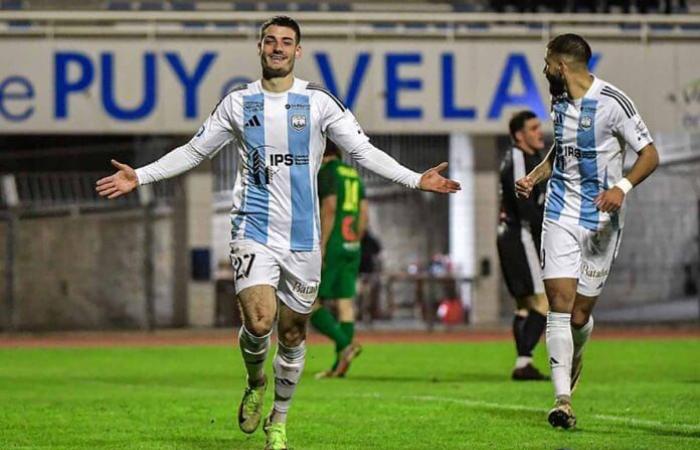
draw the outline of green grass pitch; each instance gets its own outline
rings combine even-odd
[[[546,412],[553,402],[550,383],[514,383],[508,379],[514,355],[511,342],[448,344],[368,344],[345,380],[314,380],[313,374],[330,364],[331,345],[310,345],[305,373],[294,399],[288,422],[288,437],[292,449],[662,449],[700,448],[700,340],[592,340],[587,351],[582,382],[573,400],[580,426],[574,431],[553,430],[546,421]],[[0,449],[262,449],[265,440],[261,430],[250,436],[239,431],[233,417],[243,389],[243,368],[237,347],[203,347],[0,349]],[[537,352],[538,367],[545,368],[543,344]],[[265,410],[272,404],[272,389],[268,389]]]

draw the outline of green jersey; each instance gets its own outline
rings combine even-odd
[[[326,196],[337,195],[337,205],[333,228],[326,249],[326,255],[340,255],[350,253],[359,254],[360,250],[359,222],[361,201],[365,196],[363,183],[356,169],[344,163],[338,159],[332,159],[321,166],[318,176],[318,191],[321,202]]]

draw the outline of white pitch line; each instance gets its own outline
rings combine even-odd
[[[540,408],[530,407],[521,405],[505,404],[475,400],[433,396],[400,396],[394,397],[376,393],[370,394],[361,394],[360,397],[377,398],[388,400],[409,400],[425,402],[439,402],[452,403],[470,407],[541,413],[546,414],[548,410]],[[693,432],[700,431],[700,424],[676,423],[677,424],[665,423],[659,421],[616,416],[600,414],[591,414],[589,417],[602,421],[624,423],[632,425],[662,428],[680,429],[684,431]]]

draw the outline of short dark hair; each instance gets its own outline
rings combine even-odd
[[[580,63],[588,65],[592,55],[591,46],[580,36],[575,34],[570,33],[557,36],[551,39],[547,45],[548,50],[552,53],[568,56]]]
[[[515,143],[516,139],[515,134],[523,129],[527,121],[537,117],[535,113],[529,110],[524,110],[514,114],[511,118],[509,124],[509,130],[511,138]]]
[[[264,34],[268,27],[273,26],[278,26],[290,28],[295,31],[297,45],[301,40],[301,33],[300,28],[298,24],[295,20],[288,16],[281,15],[272,17],[263,23],[260,28],[260,40],[264,39]]]

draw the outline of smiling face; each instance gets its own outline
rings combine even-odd
[[[292,73],[296,59],[301,57],[301,47],[298,43],[295,31],[291,28],[283,26],[271,25],[263,30],[261,41],[258,43],[258,47],[263,73],[263,78],[267,79],[276,78],[282,78]]]

